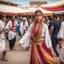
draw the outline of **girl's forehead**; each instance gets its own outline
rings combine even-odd
[[[35,15],[42,15],[42,13],[40,12],[36,12]]]

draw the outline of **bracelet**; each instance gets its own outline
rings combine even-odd
[[[51,53],[55,51],[53,50],[52,50]]]
[[[54,52],[53,50],[51,53]]]

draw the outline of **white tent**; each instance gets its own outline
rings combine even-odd
[[[7,13],[18,14],[23,13],[27,13],[27,11],[21,8],[13,6],[5,5],[0,4],[0,12]]]
[[[54,14],[64,14],[64,11],[56,11],[58,12],[54,12]]]
[[[60,1],[54,3],[43,5],[39,6],[45,10],[52,11],[54,13],[64,13],[64,0]]]
[[[39,7],[37,8],[27,8],[30,10],[34,13],[36,10],[40,10],[44,13],[42,14],[47,14],[52,13],[52,11],[48,11],[43,9]]]
[[[64,5],[64,0],[62,0],[60,1],[48,4],[41,5],[40,7],[52,7],[57,6]]]

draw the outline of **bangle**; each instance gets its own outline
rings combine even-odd
[[[54,52],[54,50],[50,51],[53,52]]]
[[[54,52],[53,50],[51,53]]]

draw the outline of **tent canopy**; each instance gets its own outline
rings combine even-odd
[[[60,1],[54,3],[48,4],[41,5],[40,7],[54,7],[64,5],[64,0]]]
[[[42,8],[46,10],[52,11],[55,12],[60,11],[64,11],[64,0],[60,1],[54,3],[43,5],[39,6]]]
[[[24,14],[30,12],[30,11],[22,9],[22,8],[17,7],[13,6],[5,5],[0,4],[0,13],[4,13],[13,14]]]
[[[44,14],[52,13],[52,11],[45,10],[39,7],[37,8],[27,8],[30,10],[34,13],[36,10],[41,10],[43,13]]]

